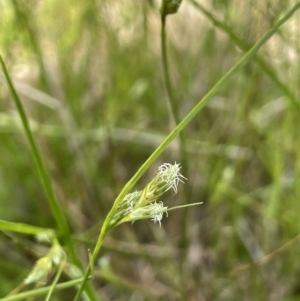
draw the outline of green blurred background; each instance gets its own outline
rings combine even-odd
[[[193,209],[171,211],[160,226],[149,221],[121,225],[108,235],[96,271],[94,284],[103,300],[300,300],[300,271],[298,235],[300,231],[300,133],[299,129],[300,43],[300,16],[298,11],[269,41],[219,92],[183,131],[187,150],[182,155],[179,140],[173,142],[136,186],[140,189],[151,180],[160,164],[179,162],[184,156],[187,181],[173,197],[171,191],[161,199],[169,207],[192,202],[204,202]],[[33,132],[46,164],[56,193],[72,230],[78,253],[83,263],[87,264],[87,248],[93,248],[103,221],[120,190],[175,126],[164,84],[161,54],[159,1],[143,0],[40,1],[0,0],[0,52],[14,81],[31,123]],[[177,14],[168,17],[167,27],[168,51],[172,83],[179,102],[179,114],[181,120],[245,52],[293,6],[297,1],[265,0],[238,1],[234,0],[192,1],[184,0]],[[0,219],[57,229],[18,115],[2,73],[0,73]],[[0,299],[21,283],[37,260],[35,251],[44,254],[46,250],[31,237],[0,231]],[[76,290],[70,289],[53,295],[52,300],[72,300]],[[253,268],[254,261],[262,263]]]

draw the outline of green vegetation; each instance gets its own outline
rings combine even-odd
[[[198,1],[193,0],[135,1],[32,1],[5,0],[0,3],[0,52],[1,56],[0,95],[0,300],[128,300],[298,300],[300,296],[299,282],[300,184],[299,90],[300,84],[300,1]]]

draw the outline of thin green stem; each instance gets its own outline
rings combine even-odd
[[[15,223],[9,222],[2,220],[0,220],[0,228],[1,230],[5,230],[27,234],[36,235],[42,232],[50,231],[54,231],[51,229],[36,227],[31,225],[20,223]]]
[[[198,202],[196,203],[189,204],[183,205],[182,205],[171,207],[166,210],[167,212],[172,210],[179,209],[183,208],[190,207],[203,204],[203,202]]]
[[[199,3],[194,0],[189,0],[194,7],[200,11],[212,22],[214,26],[220,29],[226,33],[229,37],[241,50],[245,52],[250,49],[250,45],[245,41],[241,38],[236,35],[232,30],[232,28],[227,25],[219,20],[214,16]],[[300,107],[298,102],[292,91],[290,90],[288,86],[283,83],[278,77],[273,69],[265,62],[263,58],[256,54],[253,58],[254,60],[265,73],[274,83],[278,87],[280,88],[282,92],[287,96],[291,104],[298,110],[300,110]]]
[[[167,18],[165,15],[161,15],[161,48],[162,54],[163,72],[166,89],[171,108],[176,124],[180,122],[179,118],[178,107],[178,101],[175,96],[172,86],[170,76],[168,58],[166,40],[166,24]]]
[[[93,269],[93,266],[92,266],[97,258],[99,252],[101,248],[105,237],[107,233],[108,226],[110,219],[112,211],[112,209],[109,214],[107,216],[104,222],[98,239],[94,250],[92,256],[91,261],[90,259],[89,264],[85,272],[85,274],[81,284],[74,299],[74,301],[78,301],[84,289],[86,283],[89,277],[89,275]]]
[[[51,289],[52,285],[46,287],[35,289],[21,293],[14,295],[6,297],[0,299],[0,301],[11,301],[24,300],[28,298],[31,298],[47,294],[50,289]],[[75,286],[82,282],[82,278],[78,278],[80,279],[77,279],[66,282],[59,284],[56,285],[55,288],[56,291],[64,289]]]
[[[175,94],[171,81],[169,64],[168,59],[167,42],[166,27],[167,17],[162,10],[161,15],[161,48],[162,54],[163,70],[164,80],[169,101],[173,116],[176,122],[176,126],[180,123],[179,108],[179,101]],[[187,159],[187,151],[186,153],[187,145],[185,135],[182,133],[179,134],[180,146],[180,150],[183,175],[189,177],[189,163]],[[189,218],[189,209],[187,206],[184,210],[183,215],[181,227],[181,237],[179,242],[181,250],[186,250],[186,246],[188,245],[188,234],[187,236],[188,228],[187,226]],[[191,186],[187,183],[184,188],[186,197],[185,201],[188,205],[191,201]]]
[[[55,291],[53,290],[57,287],[57,283],[63,270],[63,268],[66,262],[66,258],[64,258],[62,262],[59,265],[58,270],[52,284],[51,285],[46,297],[45,301],[49,301],[53,292]]]
[[[62,235],[65,240],[72,262],[76,264],[78,267],[82,268],[82,264],[76,255],[72,239],[70,230],[66,219],[62,209],[57,199],[53,189],[49,174],[48,174],[40,152],[35,141],[29,125],[29,122],[22,104],[7,70],[6,66],[1,55],[0,56],[0,60],[1,64],[6,80],[22,121],[23,126],[28,140],[31,148],[32,153],[38,169],[41,181],[48,199],[51,209],[59,229]],[[97,300],[90,289],[89,291],[89,295],[93,300]]]
[[[64,238],[70,237],[70,231],[62,209],[59,204],[52,187],[51,181],[46,169],[40,153],[33,137],[25,111],[18,95],[14,87],[4,62],[1,56],[0,57],[1,63],[3,71],[7,81],[10,91],[11,92],[21,118],[25,132],[29,142],[33,155],[35,161],[40,175],[41,181],[44,187],[50,205],[57,224]]]

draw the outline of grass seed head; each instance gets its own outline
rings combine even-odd
[[[163,213],[166,212],[168,207],[164,207],[162,202],[157,203],[157,199],[163,195],[167,191],[172,189],[176,194],[178,185],[180,182],[184,183],[185,177],[180,172],[181,166],[175,162],[175,164],[165,163],[160,166],[156,175],[150,183],[141,191],[137,191],[127,194],[119,205],[111,222],[111,227],[118,225],[124,222],[132,222],[143,219],[150,219],[156,223],[157,221],[161,226],[161,221],[163,217]]]

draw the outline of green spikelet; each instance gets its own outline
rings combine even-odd
[[[161,197],[167,190],[172,190],[177,194],[177,187],[180,182],[184,183],[185,177],[180,172],[181,166],[175,162],[175,164],[165,163],[159,167],[156,176],[146,186],[142,191],[136,191],[127,194],[119,205],[115,213],[110,222],[110,226],[111,228],[125,222],[132,222],[144,219],[149,219],[160,224],[163,217],[163,213],[167,213],[168,207],[163,206],[163,202],[157,202],[157,199]]]

